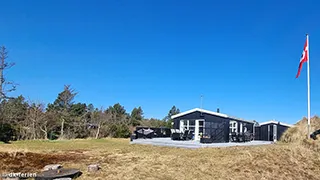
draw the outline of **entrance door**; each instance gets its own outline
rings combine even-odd
[[[277,125],[273,125],[273,141],[276,142],[277,140]]]
[[[267,140],[270,141],[270,125],[266,126],[268,127],[268,135]]]
[[[204,133],[204,120],[202,119],[198,119],[200,120],[195,120],[195,140],[200,140],[201,137]]]
[[[180,132],[182,132],[182,134],[187,127],[187,120],[180,120]]]

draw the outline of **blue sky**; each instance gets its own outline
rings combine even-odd
[[[218,106],[223,113],[246,119],[264,121],[274,119],[293,124],[307,114],[307,90],[306,63],[302,70],[300,78],[295,78],[305,39],[305,33],[310,33],[311,110],[312,115],[320,113],[319,77],[320,53],[317,49],[320,45],[319,23],[320,13],[318,9],[320,2],[314,1],[239,1],[174,1],[170,0],[156,1],[125,1],[115,0],[101,1],[59,0],[35,1],[14,0],[1,2],[0,33],[0,44],[6,45],[9,51],[10,60],[17,64],[7,72],[7,77],[20,85],[14,95],[22,94],[29,99],[45,103],[53,102],[57,95],[63,88],[63,84],[70,84],[80,93],[75,100],[105,107],[119,102],[130,112],[134,106],[142,106],[146,117],[163,118],[174,104],[183,111],[200,106],[200,94],[204,95],[203,108],[214,111]]]

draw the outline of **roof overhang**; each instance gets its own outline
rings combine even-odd
[[[293,125],[288,124],[277,121],[271,120],[273,121],[262,122],[264,123],[259,123],[259,126],[270,124],[278,124],[289,127],[292,127]]]
[[[189,110],[172,116],[170,117],[173,119],[179,117],[195,112],[198,112],[196,111],[209,114],[221,117],[226,117],[224,118],[229,117],[225,114],[219,113],[211,111],[198,108],[196,108]]]

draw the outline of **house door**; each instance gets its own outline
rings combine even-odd
[[[204,133],[204,120],[202,119],[198,119],[200,120],[196,120],[195,123],[195,140],[200,140],[201,137]]]
[[[187,120],[180,120],[180,130],[179,128],[180,132],[184,132],[184,131],[187,127]]]
[[[276,142],[277,140],[277,125],[273,125],[273,141]]]
[[[268,137],[267,135],[267,140],[270,141],[270,134],[271,136],[270,129],[270,125],[266,126],[268,127],[268,135],[267,133]]]

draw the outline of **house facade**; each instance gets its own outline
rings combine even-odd
[[[243,133],[248,132],[254,134],[254,140],[271,141],[275,141],[280,140],[282,135],[288,128],[292,127],[292,125],[284,123],[277,121],[270,121],[262,123],[258,123],[254,121],[246,120],[235,118],[219,112],[219,109],[215,112],[198,108],[196,108],[172,116],[173,122],[173,128],[178,129],[182,132],[185,130],[189,130],[193,132],[195,140],[200,140],[201,136],[210,136],[215,138],[215,142],[229,142],[230,137],[232,133]]]
[[[219,112],[219,110],[216,112],[197,108],[177,114],[171,117],[173,120],[173,128],[182,131],[186,130],[186,129],[194,132],[194,139],[199,141],[201,136],[210,136],[215,138],[215,142],[229,142],[230,137],[231,133],[243,133],[248,131],[254,134],[254,121],[251,121],[235,118]]]

